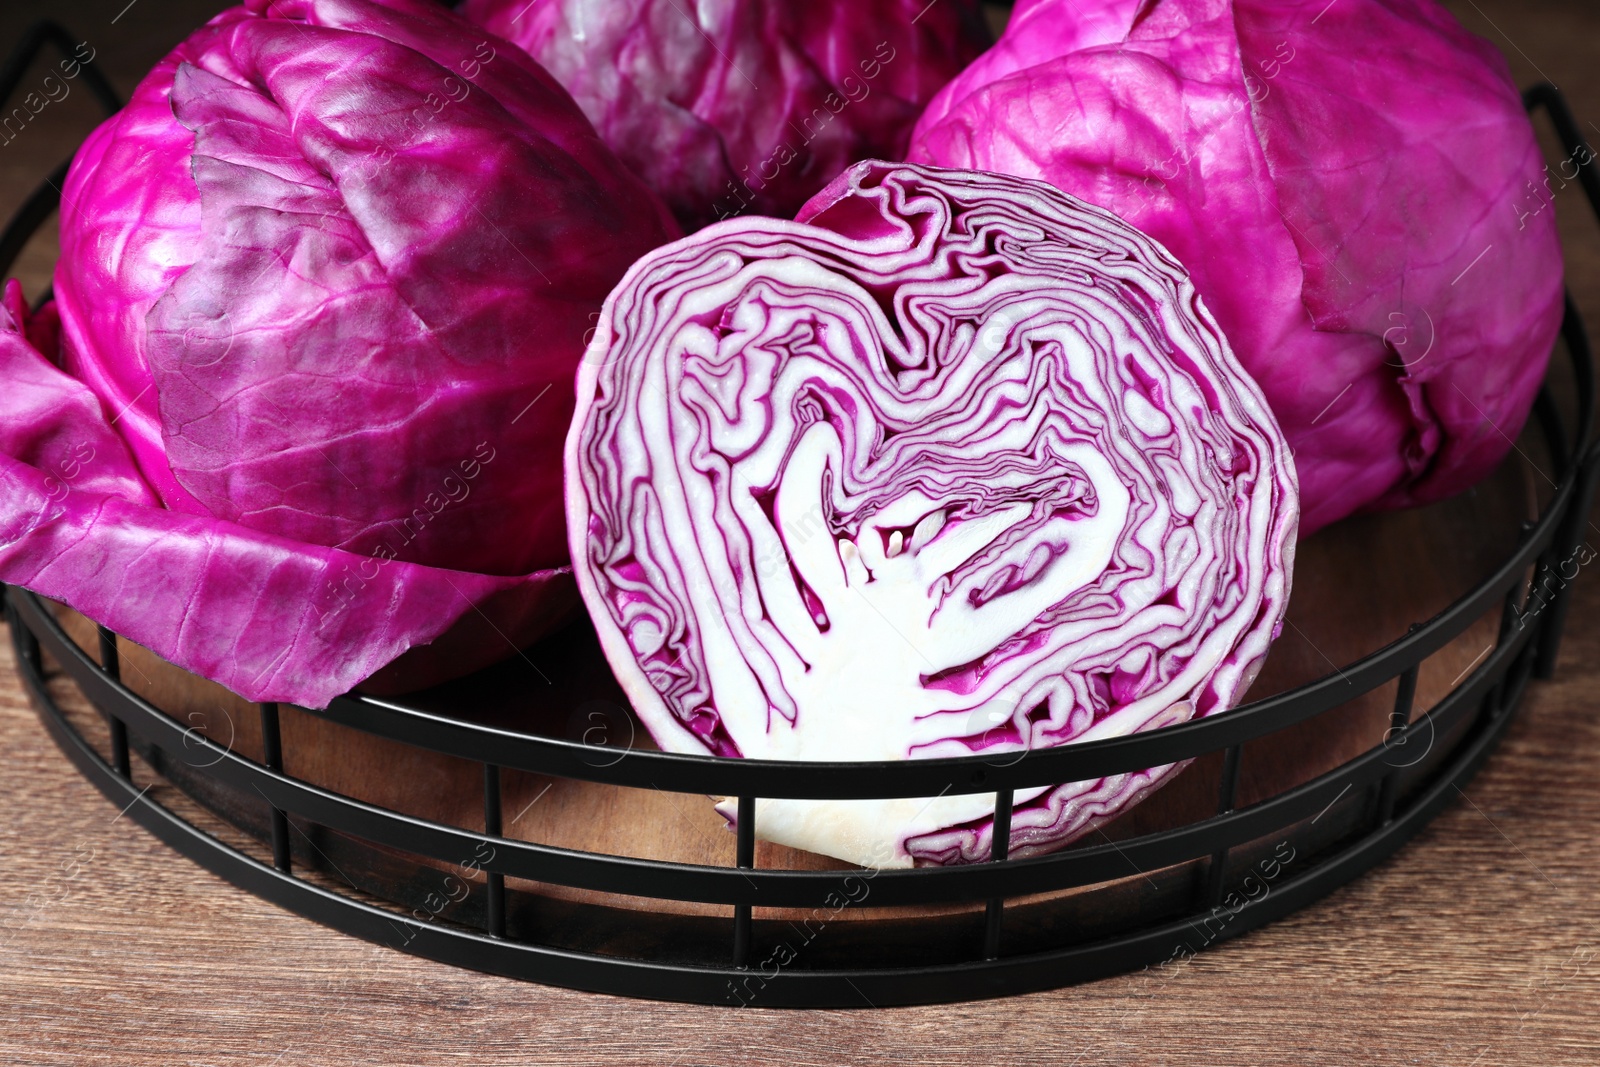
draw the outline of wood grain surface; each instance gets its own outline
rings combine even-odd
[[[921,1009],[792,1012],[665,1005],[544,988],[435,965],[336,934],[234,889],[158,844],[79,778],[44,734],[16,683],[7,642],[0,656],[0,1064],[636,1064],[668,1067],[719,1064],[1600,1064],[1600,790],[1600,582],[1581,574],[1556,681],[1533,684],[1504,744],[1459,800],[1389,863],[1299,914],[1198,956],[1170,974],[1143,973],[1011,1000]],[[1391,567],[1366,568],[1406,521],[1392,518],[1332,530],[1319,563],[1302,569],[1301,604],[1343,605],[1340,618],[1296,612],[1305,645],[1285,645],[1285,681],[1305,670],[1313,652],[1343,660],[1390,636],[1384,606],[1426,600],[1428,589],[1360,588],[1364,573],[1404,582]],[[1520,83],[1548,77],[1569,93],[1582,118],[1600,121],[1600,12],[1590,0],[1460,0],[1450,5],[1468,26],[1503,47]],[[91,42],[124,90],[186,29],[221,5],[190,0],[110,0],[51,4],[48,13]],[[0,151],[0,209],[13,204],[82,136],[94,117],[85,92],[62,102]],[[1570,190],[1557,195],[1570,283],[1593,323],[1600,323],[1600,234]],[[54,235],[44,233],[18,268],[32,294],[46,285]],[[0,11],[0,40],[7,40],[42,9],[15,3]],[[1474,543],[1440,546],[1460,562],[1497,536],[1490,530]],[[1307,734],[1304,753],[1324,752],[1329,738]],[[1274,767],[1256,768],[1258,788],[1269,789]],[[1472,658],[1466,641],[1450,662]],[[334,760],[315,775],[340,773]]]

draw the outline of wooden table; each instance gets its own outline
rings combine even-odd
[[[327,931],[234,889],[169,851],[106,804],[47,740],[13,676],[8,641],[0,658],[0,1058],[6,1064],[592,1064],[688,1067],[705,1064],[1403,1064],[1600,1064],[1600,681],[1600,581],[1581,575],[1556,682],[1534,683],[1504,744],[1460,800],[1390,862],[1296,916],[1199,955],[1169,976],[1135,975],[1013,1000],[921,1009],[803,1012],[703,1008],[632,1001],[521,984],[421,961]],[[1505,48],[1519,82],[1553,78],[1587,118],[1600,120],[1600,10],[1589,0],[1455,0],[1462,21]],[[219,5],[185,0],[53,4],[50,12],[93,43],[123,89],[194,21]],[[76,94],[0,151],[0,203],[14,204],[93,122],[87,93]],[[1600,322],[1600,237],[1570,198],[1559,203],[1572,283],[1593,322]],[[47,279],[51,240],[47,234],[18,268],[34,293]],[[0,14],[0,40],[9,39],[33,12]]]

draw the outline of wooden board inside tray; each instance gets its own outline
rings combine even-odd
[[[1513,547],[1520,524],[1549,493],[1543,457],[1524,435],[1531,461],[1514,456],[1476,490],[1422,510],[1355,517],[1300,544],[1287,624],[1250,696],[1264,696],[1319,678],[1402,635],[1410,624],[1426,620],[1491,572]],[[503,776],[504,835],[562,847],[696,864],[734,864],[734,838],[705,797],[609,786],[508,771]],[[634,723],[585,625],[581,624],[469,680],[405,699],[480,721],[576,739],[603,730],[606,743],[654,747],[648,735]],[[478,831],[483,826],[481,767],[336,725],[287,705],[281,713],[286,772],[330,790],[409,814]],[[1383,738],[1395,693],[1393,682],[1340,709],[1245,747],[1238,802],[1244,806],[1316,776],[1367,750]],[[220,687],[185,673],[123,639],[120,651],[124,679],[132,689],[208,737],[253,759],[261,755],[258,709]],[[1195,761],[1163,788],[1097,831],[1113,841],[1181,824],[1215,810],[1220,753]],[[1483,617],[1456,641],[1423,663],[1414,714],[1425,712],[1493,647],[1498,612]],[[617,897],[547,885],[523,885],[513,878],[507,886],[575,901],[726,917],[727,907]],[[391,880],[451,867],[431,860],[417,868],[399,853],[373,847],[374,868],[391,872],[362,887],[405,900],[415,895]],[[830,858],[760,842],[757,867],[836,870],[846,866]],[[234,821],[262,826],[263,810],[245,811],[215,792],[200,799]],[[93,655],[94,626],[73,612],[57,609],[70,634]],[[840,913],[846,919],[887,917],[887,909],[856,908]],[[784,917],[783,911],[762,909],[757,915]]]

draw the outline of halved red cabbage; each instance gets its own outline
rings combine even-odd
[[[1260,384],[1297,455],[1306,534],[1357,510],[1413,505],[1443,498],[1479,481],[1510,449],[1540,384],[1562,313],[1561,259],[1543,161],[1502,55],[1428,0],[1023,0],[999,43],[940,92],[916,127],[908,159],[1040,178],[1113,212],[1163,243],[1183,262],[1244,366]]]
[[[73,422],[88,437],[120,437],[137,469],[124,471],[116,449],[94,449],[120,490],[102,496],[75,482],[47,505],[6,498],[7,521],[29,529],[26,541],[10,545],[0,577],[61,599],[175,662],[255,698],[321,705],[404,652],[449,634],[460,619],[479,632],[412,656],[409,685],[472,669],[526,644],[571,608],[558,458],[572,406],[571,379],[603,297],[637,255],[678,233],[667,209],[608,151],[567,94],[519,50],[427,0],[251,0],[200,29],[142,81],[128,107],[94,133],[75,161],[63,191],[62,254],[56,277],[66,370],[100,402],[100,423]],[[33,419],[1,398],[0,422]],[[77,396],[71,379],[49,387]]]
[[[745,213],[789,216],[848,164],[867,158],[901,158],[912,124],[937,90],[975,58],[990,41],[976,0],[810,0],[803,2],[733,0],[466,0],[462,14],[522,46],[571,92],[607,143],[666,200],[687,229]]]
[[[982,173],[867,161],[848,170],[791,222],[763,219],[725,221],[643,257],[609,298],[579,375],[579,399],[565,459],[574,573],[609,660],[641,719],[666,749],[760,758],[859,761],[1013,751],[1130,733],[1229,709],[1249,686],[1279,626],[1289,592],[1298,505],[1292,458],[1258,389],[1240,368],[1180,265],[1156,243],[1110,215],[1038,182]],[[977,861],[988,856],[992,794],[867,802],[760,801],[756,832],[766,839],[874,866]],[[1053,849],[1129,805],[1173,769],[1018,793],[1012,841],[1016,856]]]

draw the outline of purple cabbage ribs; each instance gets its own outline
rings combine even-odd
[[[1289,597],[1298,508],[1293,459],[1259,389],[1240,367],[1181,266],[1163,247],[1113,216],[1040,182],[993,174],[869,161],[847,170],[790,221],[729,219],[644,256],[610,296],[579,374],[578,405],[566,450],[568,519],[575,574],[610,664],[658,743],[672,751],[797,760],[875,760],[1008,753],[1131,733],[1217,713],[1236,705],[1262,664]],[[769,840],[877,867],[981,861],[989,856],[994,794],[883,801],[760,801],[756,833]],[[1017,793],[1012,855],[1049,851],[1126,808],[1174,771],[1175,766]]]
[[[679,233],[668,211],[605,146],[567,94],[517,48],[426,0],[256,0],[218,15],[152,70],[126,108],[91,135],[73,163],[63,194],[62,249],[55,285],[62,337],[57,367],[48,317],[30,327],[14,299],[0,349],[10,387],[0,403],[5,487],[0,578],[62,601],[171,661],[254,699],[320,706],[392,663],[375,684],[407,688],[473,669],[533,640],[573,610],[561,493],[561,449],[572,408],[572,379],[603,298],[637,256]]]
[[[805,201],[851,163],[868,158],[902,158],[912,125],[935,92],[974,59],[991,40],[974,0],[806,0],[467,0],[462,13],[524,48],[571,92],[607,143],[662,196],[688,230],[739,213],[791,216]]]
[[[1425,504],[1480,481],[1511,448],[1542,379],[1562,312],[1560,253],[1539,150],[1502,56],[1428,0],[1021,0],[1001,40],[940,92],[916,126],[908,159],[1041,179],[1111,211],[1161,242],[1184,264],[1245,368],[1258,381],[1295,452],[1302,496],[1302,535],[1356,511]]]

